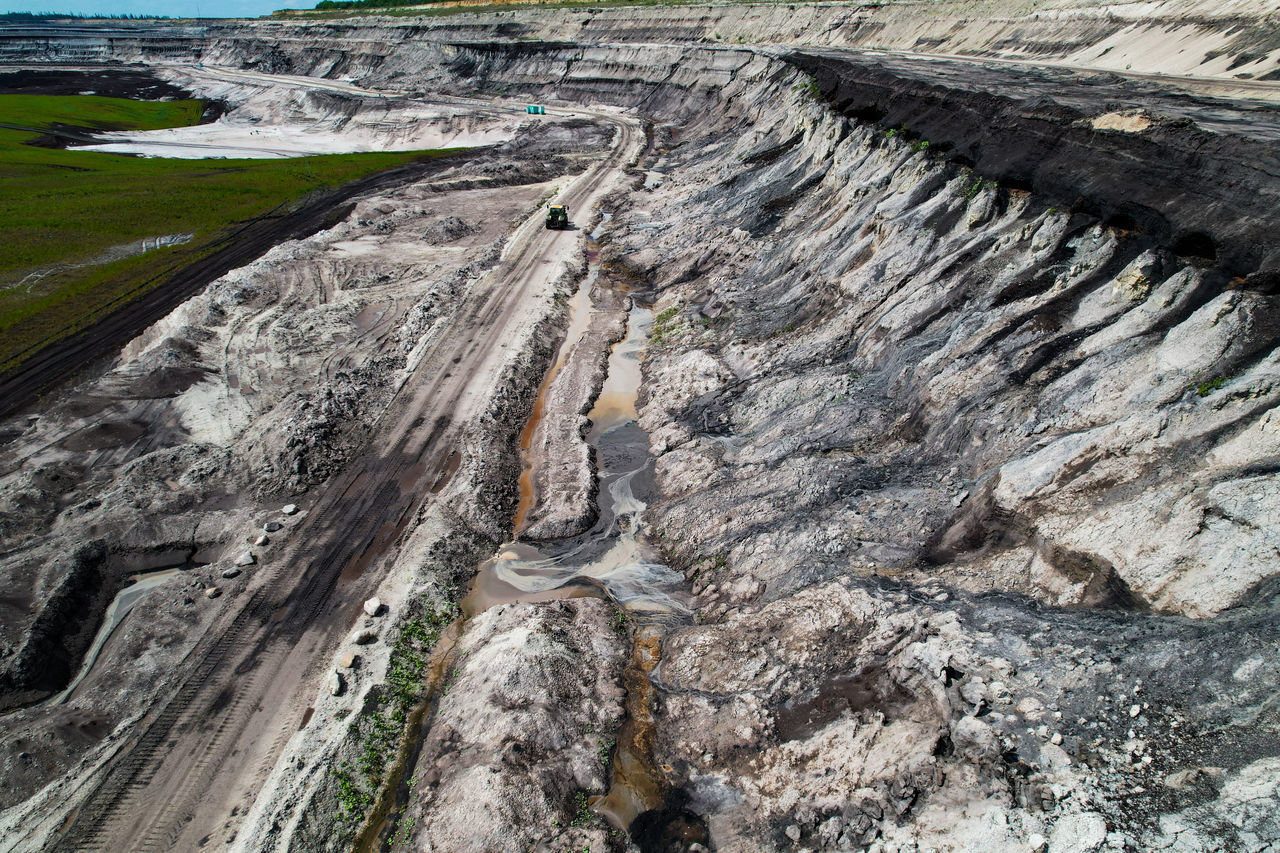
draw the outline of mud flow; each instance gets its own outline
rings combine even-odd
[[[625,712],[612,761],[612,783],[605,795],[592,798],[591,807],[614,827],[627,832],[643,814],[649,835],[662,834],[651,826],[662,812],[668,792],[652,756],[654,686],[649,677],[660,660],[662,635],[688,621],[691,615],[682,576],[662,563],[647,541],[643,513],[656,494],[648,438],[638,424],[637,401],[641,380],[640,367],[654,311],[634,299],[627,314],[626,335],[610,351],[604,383],[588,416],[591,425],[586,437],[593,453],[599,484],[596,522],[588,532],[568,539],[531,543],[517,539],[501,546],[495,556],[481,564],[462,607],[466,619],[498,605],[595,596],[612,602],[632,623],[633,650],[624,677],[626,693]],[[587,327],[594,307],[589,295],[601,276],[595,242],[608,224],[608,216],[589,241],[589,270],[572,302],[566,336],[557,357],[542,384],[532,415],[522,432],[521,447],[525,457],[515,526],[518,534],[537,497],[531,478],[530,440],[547,403],[547,390],[567,355]]]

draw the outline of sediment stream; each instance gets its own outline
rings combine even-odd
[[[689,620],[688,595],[683,576],[662,564],[646,540],[643,514],[653,489],[653,461],[648,452],[648,437],[638,425],[637,399],[641,380],[640,368],[653,310],[628,296],[626,332],[609,348],[606,369],[593,392],[586,435],[597,480],[595,523],[582,535],[530,544],[519,537],[499,546],[494,556],[481,563],[461,604],[463,617],[448,630],[451,637],[465,633],[468,623],[491,608],[520,603],[540,604],[565,599],[598,598],[619,609],[619,625],[625,625],[632,647],[623,677],[625,713],[610,750],[611,779],[604,794],[591,797],[590,806],[617,830],[627,832],[639,815],[662,808],[666,789],[651,756],[654,688],[648,677],[660,660],[662,634]],[[609,214],[588,240],[588,271],[571,302],[566,331],[558,353],[541,384],[532,414],[521,433],[522,466],[515,529],[518,534],[540,498],[533,485],[536,467],[552,462],[531,451],[532,440],[550,407],[564,408],[565,401],[546,399],[554,380],[570,359],[589,360],[596,357],[582,345],[601,310],[590,295],[602,285],[596,241],[608,224]],[[445,680],[453,653],[453,641],[433,665],[420,735],[399,775],[398,815],[407,803],[417,756],[432,724],[426,709]],[[394,814],[376,833],[381,849],[392,850],[396,827]]]

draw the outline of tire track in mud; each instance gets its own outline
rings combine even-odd
[[[276,729],[297,723],[289,707],[312,686],[308,675],[347,631],[351,618],[340,605],[360,599],[379,579],[363,573],[379,559],[391,552],[415,512],[442,486],[459,451],[453,447],[466,420],[467,392],[504,339],[502,332],[518,315],[560,233],[543,238],[537,251],[530,251],[541,222],[526,223],[515,233],[506,255],[471,296],[459,304],[448,327],[471,332],[436,341],[371,431],[388,436],[346,467],[290,538],[288,549],[301,549],[306,538],[318,539],[300,580],[286,570],[306,557],[273,559],[274,571],[224,629],[199,642],[182,663],[195,665],[170,699],[144,717],[132,745],[124,745],[92,793],[68,817],[52,850],[155,850],[184,848],[183,837],[200,831],[201,806],[216,809],[223,800],[214,786],[215,776],[234,786],[245,769],[271,768],[285,741]],[[574,183],[566,202],[589,196],[625,165],[635,130],[630,123],[600,113],[595,116],[617,127],[613,150]],[[413,488],[404,489],[401,478],[420,465]],[[349,592],[336,602],[334,592],[346,584]],[[212,820],[221,825],[226,815],[216,811]],[[254,715],[268,715],[255,729]]]

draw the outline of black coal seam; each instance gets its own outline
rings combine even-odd
[[[1231,139],[1232,152],[1220,151],[1224,144],[1187,121],[1175,128],[1158,127],[1145,134],[1100,134],[1076,125],[1083,116],[1065,107],[1044,105],[1033,115],[1028,106],[1007,97],[952,88],[860,64],[854,59],[838,59],[796,51],[782,58],[816,78],[824,95],[837,111],[856,117],[866,117],[868,100],[884,115],[876,122],[885,127],[908,115],[917,130],[966,154],[983,174],[1005,181],[1021,181],[1034,190],[1040,198],[1083,209],[1105,218],[1120,211],[1134,218],[1158,243],[1171,245],[1192,231],[1202,230],[1206,204],[1219,209],[1212,238],[1225,249],[1218,253],[1226,269],[1241,274],[1280,263],[1274,251],[1277,227],[1272,218],[1242,209],[1266,203],[1260,198],[1243,199],[1231,193],[1223,172],[1247,179],[1248,173],[1268,173],[1271,162],[1277,160],[1275,147],[1254,140]],[[1090,158],[1070,157],[1071,149],[1088,147]],[[1176,187],[1170,183],[1173,174],[1181,176]]]

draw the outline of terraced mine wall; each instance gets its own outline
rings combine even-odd
[[[699,617],[664,640],[652,758],[668,770],[669,806],[644,827],[645,850],[679,842],[679,828],[705,824],[718,850],[843,849],[876,843],[1016,851],[1049,839],[1052,849],[1262,849],[1254,840],[1275,838],[1280,732],[1273,708],[1277,668],[1277,353],[1275,113],[1262,107],[1233,124],[1231,108],[1103,78],[1071,91],[1052,84],[1013,98],[1006,79],[958,69],[946,85],[913,67],[781,50],[511,42],[529,11],[480,22],[486,40],[436,40],[434,30],[325,25],[266,40],[281,24],[206,32],[197,54],[205,61],[283,73],[353,75],[379,87],[633,107],[653,124],[655,158],[617,205],[603,256],[631,273],[660,309],[646,361],[641,424],[649,433],[661,501],[651,511],[668,560],[688,577]],[[309,838],[326,837],[331,788],[299,804]]]
[[[1271,20],[1275,8],[1266,2],[1216,3],[1205,0],[1185,0],[1176,4],[1141,3],[1102,5],[1076,0],[1034,4],[997,0],[976,6],[968,2],[843,4],[804,4],[758,3],[586,8],[569,12],[534,7],[424,19],[382,18],[329,21],[288,20],[224,23],[80,22],[51,25],[14,24],[0,26],[0,61],[40,59],[56,62],[166,60],[193,61],[210,41],[279,46],[276,62],[290,54],[290,43],[328,39],[333,73],[350,73],[365,69],[406,41],[629,43],[697,43],[797,45],[903,51],[1056,62],[1121,71],[1195,74],[1230,80],[1274,80],[1280,72],[1280,39]]]

